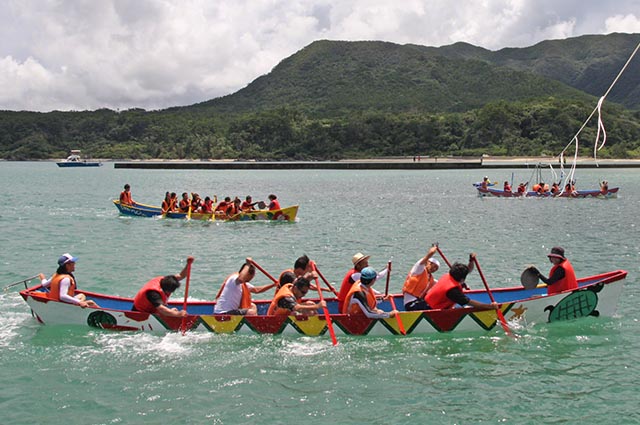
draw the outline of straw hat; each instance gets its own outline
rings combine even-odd
[[[361,253],[356,253],[352,258],[352,262],[355,267],[360,261],[367,260],[371,257],[369,255],[365,256],[365,255]]]

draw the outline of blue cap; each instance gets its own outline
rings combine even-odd
[[[76,257],[74,257],[70,254],[68,253],[64,253],[58,260],[58,265],[61,266],[62,266],[70,262],[76,263],[75,262],[79,259]]]
[[[361,272],[361,279],[363,279],[369,281],[373,280],[377,277],[377,273],[373,268],[369,267],[365,267]]]

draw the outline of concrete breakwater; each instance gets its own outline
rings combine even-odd
[[[446,158],[423,158],[416,160],[409,158],[396,158],[329,161],[209,161],[205,160],[197,161],[144,161],[114,162],[114,168],[133,169],[212,169],[216,170],[225,169],[249,169],[262,170],[295,169],[374,170],[428,170],[461,169],[499,169],[532,168],[539,164],[549,164],[556,168],[560,167],[558,160],[551,158],[502,158],[480,159],[454,158],[448,157]],[[596,162],[591,159],[577,161],[576,168],[627,168],[640,167],[640,161],[634,160],[603,160]],[[570,163],[566,163],[564,167],[570,167]]]

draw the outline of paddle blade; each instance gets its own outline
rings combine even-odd
[[[534,266],[529,266],[522,272],[520,280],[525,289],[532,289],[536,288],[539,282],[538,271]]]

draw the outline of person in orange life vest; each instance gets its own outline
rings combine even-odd
[[[178,208],[180,212],[187,213],[189,210],[190,202],[187,191],[182,194],[182,199],[179,201]]]
[[[87,300],[85,295],[80,293],[76,294],[76,280],[73,274],[75,270],[75,263],[79,259],[68,253],[64,253],[58,260],[58,268],[53,276],[47,280],[43,274],[39,274],[42,286],[50,288],[49,297],[51,299],[78,305],[83,308],[90,307],[99,307],[93,300]]]
[[[205,197],[204,201],[201,207],[201,212],[204,213],[211,214],[213,211],[213,202],[209,196]]]
[[[293,271],[285,271],[280,274],[277,284],[278,289],[285,285],[285,284],[292,283],[295,281],[296,277]]]
[[[520,183],[517,189],[517,192],[521,194],[524,194],[526,191],[526,189],[528,182],[526,183]]]
[[[202,200],[199,195],[200,194],[194,193],[192,193],[191,198],[191,211],[195,213],[195,212],[199,212],[200,208],[202,204]]]
[[[245,315],[257,315],[257,305],[251,302],[251,293],[259,294],[266,291],[276,286],[278,283],[274,283],[262,286],[254,286],[249,283],[255,276],[256,270],[255,266],[251,264],[251,258],[247,258],[245,263],[243,264],[238,272],[231,275],[225,280],[216,298],[216,303],[213,314]]]
[[[509,181],[505,181],[503,187],[503,191],[506,192],[512,192],[512,190],[511,185],[507,182]]]
[[[560,193],[560,191],[559,184],[555,182],[554,181],[550,190],[553,195],[556,195]]]
[[[134,298],[134,304],[131,310],[142,312],[157,314],[174,317],[183,317],[187,315],[186,311],[175,308],[171,308],[166,306],[167,301],[171,294],[180,287],[180,281],[186,277],[189,261],[192,257],[188,257],[187,263],[181,272],[175,275],[157,276],[146,283],[138,292]]]
[[[344,314],[363,314],[369,318],[386,318],[395,317],[398,311],[385,312],[377,307],[377,302],[376,295],[372,287],[377,279],[377,273],[372,267],[365,267],[360,274],[360,279],[352,285],[345,299],[341,313]]]
[[[469,305],[477,309],[486,310],[499,308],[498,304],[494,302],[489,304],[470,299],[463,291],[463,286],[467,276],[473,270],[473,261],[475,254],[470,254],[470,260],[468,265],[457,262],[452,265],[448,273],[442,276],[426,295],[425,299],[430,309],[445,309],[454,308],[457,304],[463,306]]]
[[[358,252],[352,258],[353,268],[346,273],[341,284],[338,296],[338,307],[339,311],[342,311],[342,307],[345,299],[352,285],[360,279],[360,273],[364,268],[369,267],[368,261],[370,257]],[[377,274],[377,279],[385,278],[388,271],[386,267]],[[380,296],[380,293],[374,289],[375,294]]]
[[[607,194],[608,192],[608,182],[606,181],[602,181],[602,182],[600,185],[600,190],[602,194]]]
[[[231,198],[229,197],[225,197],[223,201],[219,202],[215,209],[215,212],[218,213],[226,214],[227,209],[229,206],[231,202]]]
[[[558,293],[568,290],[577,289],[578,285],[574,269],[569,260],[565,258],[565,250],[561,247],[553,247],[547,256],[553,265],[549,273],[549,278],[542,275],[538,270],[534,268],[538,275],[538,276],[547,286],[548,295],[552,295]]]
[[[250,196],[246,196],[245,201],[243,201],[240,207],[242,211],[251,211],[255,210],[254,205],[257,204],[252,202],[252,197]]]
[[[293,269],[288,269],[283,271],[280,276],[282,278],[283,274],[287,272],[292,272],[296,277],[303,277],[309,281],[315,280],[319,277],[314,269],[314,265],[313,261],[309,259],[308,255],[304,255],[297,258],[294,264]],[[311,290],[316,291],[317,289],[316,285],[311,284]],[[330,289],[322,288],[323,291],[330,291]]]
[[[125,205],[135,205],[135,203],[132,199],[132,196],[130,190],[130,185],[125,183],[124,187],[124,191],[121,192],[119,200],[120,200],[120,204]]]
[[[293,314],[316,315],[321,308],[326,308],[326,301],[321,301],[317,303],[309,300],[302,303],[302,298],[307,294],[310,288],[310,281],[303,277],[299,277],[292,283],[288,283],[281,287],[276,294],[269,307],[267,315],[289,315]]]
[[[437,247],[433,246],[429,250],[425,256],[415,263],[406,278],[403,287],[404,302],[405,310],[410,311],[425,310],[429,308],[424,298],[430,289],[434,286],[436,282],[433,275],[440,267],[439,261],[433,257],[437,251]]]
[[[162,202],[161,207],[162,213],[164,214],[170,211],[171,211],[172,201],[170,192],[165,192],[165,197]]]
[[[490,183],[488,176],[485,176],[482,181],[481,184],[481,188],[483,189],[487,189]]]
[[[267,197],[270,201],[268,208],[270,210],[277,210],[281,209],[279,202],[277,199],[277,197],[275,194],[271,194]]]

